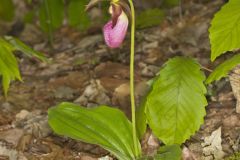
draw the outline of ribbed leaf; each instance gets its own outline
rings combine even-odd
[[[166,144],[168,145],[173,144],[181,144],[198,130],[200,126],[203,122],[204,115],[206,114],[205,109],[207,102],[205,97],[206,89],[203,83],[205,77],[200,70],[200,67],[193,59],[177,57],[172,59],[167,62],[165,67],[161,70],[159,75],[154,82],[152,89],[150,93],[147,98],[146,108],[146,112],[148,123],[156,136]]]
[[[28,46],[26,45],[18,39],[10,36],[5,36],[4,38],[12,47],[11,46],[12,50],[16,50],[20,51],[30,57],[35,57],[43,61],[47,61],[47,58],[40,52],[34,50]]]
[[[207,84],[209,84],[214,81],[219,80],[224,77],[226,77],[229,72],[239,64],[240,64],[240,54],[239,54],[237,55],[236,55],[229,59],[223,62],[223,63],[216,67],[216,68],[209,76],[206,81]]]
[[[122,160],[132,160],[137,155],[134,152],[131,123],[121,111],[109,107],[103,106],[91,109],[89,109],[70,103],[63,103],[55,107],[50,109],[48,113],[49,113],[49,124],[57,134],[69,136],[69,137],[89,143],[99,145],[109,151],[113,154],[118,158]]]
[[[213,61],[219,56],[224,53],[228,51],[232,51],[236,49],[240,48],[240,1],[238,0],[229,0],[229,2],[222,7],[220,11],[216,13],[211,23],[211,26],[209,30],[210,33],[209,38],[210,36],[211,50],[211,60]]]
[[[181,160],[182,154],[182,153],[181,149],[179,145],[168,145],[170,146],[165,146],[161,147],[159,151],[158,150],[158,154],[154,156],[154,160]]]

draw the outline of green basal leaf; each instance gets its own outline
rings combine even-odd
[[[40,7],[39,14],[40,25],[43,30],[49,33],[53,31],[53,30],[58,28],[62,25],[64,17],[64,5],[63,0],[43,0]]]
[[[89,17],[85,11],[85,8],[89,1],[87,0],[71,0],[67,10],[68,12],[68,20],[70,25],[78,28],[82,30],[83,30],[87,29],[90,25],[90,21],[91,22]]]
[[[175,145],[170,145],[161,147],[159,151],[158,150],[157,154],[152,157],[146,156],[141,157],[136,160],[181,160],[182,154],[182,153],[181,149],[179,145],[173,144]]]
[[[145,107],[146,99],[145,99],[141,102],[141,106],[140,104],[139,108],[137,108],[136,113],[136,124],[138,139],[142,139],[146,131],[147,127],[147,121],[145,111]]]
[[[227,76],[229,72],[233,69],[239,64],[240,64],[240,54],[238,54],[229,59],[223,62],[223,63],[216,67],[216,68],[209,76],[206,81],[207,84],[209,84],[213,82],[214,81],[220,80],[222,78]]]
[[[182,153],[181,149],[179,145],[168,145],[170,146],[165,146],[161,147],[157,154],[157,155],[154,156],[154,160],[181,160],[182,154]]]
[[[12,52],[11,47],[10,45],[6,45],[8,44],[2,39],[0,39],[0,74],[2,77],[2,83],[5,96],[7,95],[7,90],[8,92],[9,86],[11,81],[16,79],[21,80],[20,72],[19,71],[17,61]]]
[[[144,11],[137,16],[136,19],[136,27],[141,29],[144,28],[151,27],[157,25],[159,25],[162,21],[165,15],[163,11],[157,8],[153,9],[149,9],[145,11]]]
[[[14,11],[15,13],[14,9],[15,11],[14,5],[12,1],[13,0],[0,0],[0,19],[7,21],[11,21],[14,17]]]
[[[12,46],[12,50],[17,50],[22,52],[28,56],[31,57],[35,57],[43,61],[47,61],[47,58],[40,52],[34,50],[26,45],[18,39],[10,36],[5,36],[4,39]]]
[[[159,75],[154,82],[150,93],[147,97],[146,108],[146,114],[148,123],[154,134],[167,145],[174,144],[181,144],[198,130],[203,122],[205,114],[206,114],[205,107],[207,105],[207,101],[204,95],[206,93],[206,89],[203,83],[205,79],[204,74],[200,70],[200,66],[193,60],[189,58],[175,57],[177,58],[170,59],[166,64],[164,68],[160,71]]]
[[[113,154],[119,159],[124,160],[131,160],[140,155],[140,143],[139,146],[139,153],[134,154],[134,150],[132,134],[132,127],[130,121],[126,117],[120,110],[104,106],[99,107],[90,109],[86,108],[70,103],[63,103],[53,108],[49,109],[48,113],[49,117],[49,123],[53,130],[58,134],[68,136],[74,139],[80,140],[89,143],[99,145]]]
[[[210,34],[209,36],[211,45],[211,60],[213,61],[219,56],[224,53],[228,51],[232,51],[236,49],[240,48],[240,1],[238,0],[229,0],[229,2],[222,7],[221,10],[216,13],[211,23],[211,26],[209,30]]]

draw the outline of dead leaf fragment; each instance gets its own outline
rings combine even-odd
[[[240,113],[240,65],[237,66],[237,67],[233,69],[232,74],[231,73],[229,77],[230,81],[230,85],[231,84],[234,95],[237,100],[236,108],[236,112],[239,113]]]
[[[205,148],[203,148],[203,152],[204,156],[209,157],[211,157],[216,160],[222,160],[225,154],[222,150],[222,144],[221,146],[222,141],[221,134],[221,127],[216,130],[212,132],[211,136],[207,137],[204,138],[204,143],[200,144]]]

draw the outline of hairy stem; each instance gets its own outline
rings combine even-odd
[[[130,89],[131,105],[132,119],[133,137],[135,153],[138,157],[139,155],[139,148],[137,136],[136,129],[136,116],[135,111],[136,113],[134,90],[134,62],[135,44],[135,11],[134,6],[132,0],[128,0],[130,5],[132,22],[131,23],[131,39],[130,62]]]

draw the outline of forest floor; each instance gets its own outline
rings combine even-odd
[[[130,116],[129,89],[129,34],[121,48],[112,50],[105,46],[100,27],[96,32],[83,35],[64,26],[56,35],[53,50],[47,45],[41,32],[38,28],[30,24],[26,24],[24,30],[19,33],[19,38],[30,45],[35,49],[44,52],[51,60],[50,64],[44,63],[18,55],[23,82],[13,82],[10,88],[7,99],[0,95],[0,159],[43,160],[71,160],[75,159],[86,160],[93,160],[98,158],[111,159],[111,154],[96,146],[87,144],[53,134],[47,123],[47,109],[64,101],[73,102],[88,107],[92,107],[102,104],[118,107]],[[208,30],[211,18],[224,2],[219,0],[202,3],[192,2],[183,5],[183,13],[181,19],[179,16],[178,7],[171,10],[168,16],[160,26],[137,31],[136,40],[136,55],[135,59],[136,67],[136,94],[138,102],[146,92],[147,88],[146,82],[152,78],[169,58],[176,56],[183,56],[194,57],[203,67],[203,71],[208,75],[215,66],[227,57],[222,57],[213,64],[210,60],[210,48],[208,36]],[[192,138],[182,145],[184,160],[202,160],[223,159],[240,150],[240,115],[236,113],[235,108],[236,102],[228,79],[226,78],[209,86],[207,112],[204,123],[201,128]],[[148,132],[142,144],[147,152],[157,148],[161,144]]]

